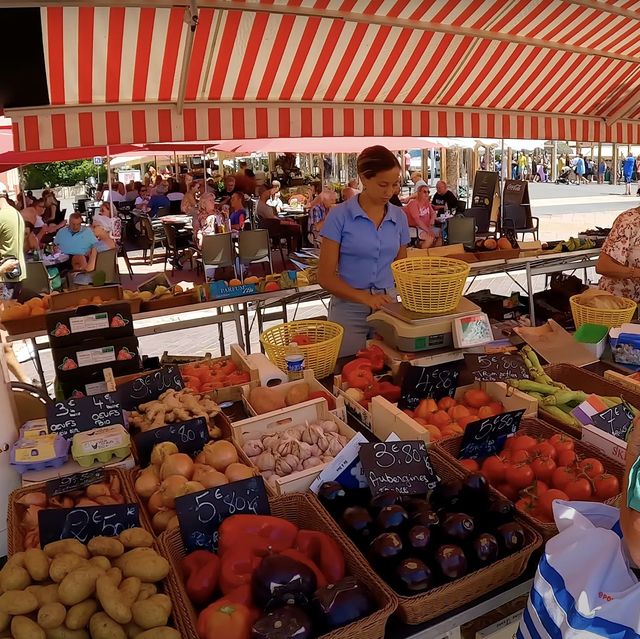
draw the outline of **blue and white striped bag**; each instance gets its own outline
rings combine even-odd
[[[555,501],[553,513],[560,533],[548,541],[536,573],[532,590],[516,635],[516,639],[640,639],[640,583],[630,568],[630,563],[622,541],[618,509],[602,504],[587,502],[571,502]]]

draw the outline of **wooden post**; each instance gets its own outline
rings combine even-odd
[[[612,158],[612,162],[610,180],[610,184],[614,185],[617,183],[618,167],[618,144],[613,142],[612,153],[613,157]]]

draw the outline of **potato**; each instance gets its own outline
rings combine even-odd
[[[107,557],[103,556],[93,556],[89,561],[89,563],[95,566],[101,570],[105,572],[112,568],[111,563]]]
[[[14,565],[6,566],[0,572],[0,587],[3,591],[16,590],[23,590],[31,584],[31,578],[29,573],[25,568]]]
[[[64,623],[67,613],[66,608],[60,603],[49,603],[42,606],[38,612],[37,621],[41,628],[46,629],[56,628]]]
[[[124,624],[129,623],[132,619],[131,607],[127,603],[118,589],[114,584],[112,580],[105,576],[100,576],[96,582],[97,596],[99,602],[106,613],[115,621],[120,624]]]
[[[59,585],[58,590],[58,595],[61,603],[68,606],[72,606],[83,601],[91,596],[95,592],[96,586],[96,581],[100,573],[95,567],[89,566],[75,569],[67,575]]]
[[[8,628],[9,628],[11,617],[7,614],[3,612],[0,612],[0,633]]]
[[[46,630],[46,635],[47,639],[90,639],[89,633],[85,629],[71,630],[65,626],[61,626],[54,629]]]
[[[132,607],[133,621],[144,630],[161,626],[166,626],[171,612],[171,602],[168,596],[161,594],[156,594],[145,600],[134,603]]]
[[[12,565],[15,565],[20,567],[24,567],[24,561],[25,553],[24,551],[20,551],[8,558],[5,567]]]
[[[113,620],[109,615],[104,612],[98,612],[91,617],[89,626],[92,639],[127,639],[127,635],[121,625]]]
[[[35,594],[40,606],[46,605],[48,603],[55,603],[60,601],[58,593],[58,584],[49,584],[40,588]]]
[[[114,558],[118,557],[124,553],[124,545],[117,539],[111,537],[101,536],[97,536],[88,541],[87,547],[91,555],[96,556],[103,556],[109,558]]]
[[[54,582],[59,583],[72,571],[87,564],[87,560],[74,553],[60,553],[53,558],[49,568],[49,576]]]
[[[49,575],[49,568],[50,560],[44,551],[38,548],[31,548],[25,551],[24,560],[24,566],[27,570],[34,581],[44,581],[48,579]]]
[[[176,629],[166,626],[162,627],[156,627],[152,629],[143,632],[137,635],[136,639],[181,639],[181,635]]]
[[[153,538],[151,534],[143,528],[136,527],[125,530],[121,532],[118,538],[125,548],[151,547],[153,544]]]
[[[139,594],[136,601],[142,601],[157,593],[157,588],[155,584],[151,583],[142,583]]]
[[[124,626],[125,631],[128,639],[134,639],[143,631],[140,627],[133,623],[129,623]]]
[[[89,559],[89,552],[86,546],[76,539],[64,539],[47,544],[43,549],[47,556],[52,558],[63,553],[72,553],[84,558]]]
[[[119,590],[126,603],[130,606],[137,600],[142,585],[140,579],[136,577],[129,577],[120,583]]]
[[[38,600],[35,595],[26,591],[21,591],[16,590],[3,593],[0,597],[0,611],[12,616],[19,615],[26,615],[36,610],[39,606]]]
[[[134,550],[117,559],[117,564],[121,569],[125,578],[134,576],[139,578],[144,582],[157,582],[163,580],[169,572],[169,563],[166,559],[150,549],[147,552],[139,553]]]
[[[112,567],[106,572],[106,576],[110,578],[114,583],[118,588],[123,580],[122,572],[118,567]]]
[[[152,548],[146,547],[138,547],[127,551],[127,552],[113,561],[113,565],[122,568],[123,564],[132,558],[134,558],[137,560],[143,560],[143,562],[145,558],[153,557],[157,555],[156,551]]]
[[[44,630],[38,626],[39,625],[27,617],[23,616],[15,616],[11,622],[11,632],[14,639],[46,639],[46,635]]]
[[[78,630],[87,627],[90,620],[97,610],[98,605],[96,600],[91,598],[86,600],[71,607],[67,612],[65,624],[70,630]]]

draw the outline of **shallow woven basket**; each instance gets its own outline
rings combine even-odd
[[[623,300],[625,306],[621,309],[600,309],[587,306],[581,304],[577,301],[580,296],[572,296],[570,299],[570,305],[576,329],[577,329],[583,324],[592,324],[614,328],[620,327],[623,324],[631,321],[637,309],[637,305],[635,301],[627,298],[618,298]]]
[[[335,537],[344,550],[348,575],[354,576],[367,587],[379,607],[374,613],[362,619],[323,635],[317,639],[384,639],[386,622],[397,607],[397,599],[392,592],[376,575],[355,549],[348,547],[350,543],[341,531],[335,532],[336,526],[326,511],[314,500],[309,498],[307,494],[299,493],[276,498],[270,501],[272,515],[285,519],[302,528],[325,532]],[[174,604],[174,620],[183,638],[196,638],[197,614],[185,591],[181,575],[180,564],[185,555],[179,528],[162,534],[158,540],[163,554],[173,567],[167,578],[168,593]]]
[[[406,258],[392,263],[391,268],[396,285],[401,298],[402,306],[411,311],[427,314],[438,313],[444,313],[454,310],[459,304],[470,269],[469,264],[460,260],[442,257]]]
[[[265,330],[260,336],[260,341],[264,347],[267,357],[283,371],[287,372],[287,363],[285,359],[289,345],[297,335],[307,335],[313,343],[297,346],[305,357],[304,368],[313,371],[317,380],[333,375],[344,333],[343,326],[333,322],[317,320],[302,320],[280,324]]]
[[[572,437],[575,441],[574,449],[580,458],[594,457],[602,462],[606,472],[614,475],[619,481],[622,487],[624,471],[623,465],[603,455],[601,451],[593,446]],[[549,438],[556,434],[563,434],[569,436],[566,432],[556,428],[538,419],[524,419],[517,432],[518,435],[525,434],[537,438]],[[462,443],[462,436],[435,443],[434,448],[440,456],[462,472],[467,472],[459,462],[458,456]],[[555,523],[542,522],[529,514],[520,512],[523,518],[541,533],[542,537],[546,541],[558,533]],[[618,506],[620,494],[604,502],[609,505]]]
[[[24,550],[24,534],[20,527],[21,510],[24,508],[18,503],[19,499],[28,494],[36,492],[46,492],[46,483],[39,483],[14,490],[9,496],[8,507],[8,518],[7,522],[8,536],[8,556]],[[127,503],[138,503],[138,500],[134,492],[127,472],[117,468],[106,468],[106,477],[109,479],[114,476],[119,477],[121,484],[121,491]],[[140,526],[146,528],[151,531],[146,516],[143,512],[141,504],[139,507],[140,519]]]

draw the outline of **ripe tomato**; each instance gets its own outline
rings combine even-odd
[[[520,450],[526,450],[528,451],[534,448],[537,444],[537,440],[531,436],[525,435],[517,435],[512,438],[512,441],[510,447],[511,451]]]
[[[516,502],[515,507],[522,512],[532,515],[535,510],[537,506],[537,500],[531,496],[527,496],[521,498]]]
[[[553,472],[551,483],[553,487],[562,491],[566,485],[576,477],[576,471],[571,467],[566,467],[559,467]]]
[[[507,466],[505,473],[505,479],[507,483],[516,489],[520,489],[525,488],[533,482],[534,478],[534,473],[529,464],[511,464]]]
[[[554,446],[550,442],[546,441],[541,441],[531,450],[532,454],[538,455],[542,457],[550,458],[551,460],[555,461],[557,457],[557,452]]]
[[[516,436],[508,436],[505,441],[503,447],[503,453],[507,451],[511,450],[515,437]]]
[[[553,474],[557,467],[555,461],[548,457],[540,457],[533,460],[530,465],[536,479],[541,480],[547,484],[551,481]]]
[[[553,521],[553,512],[552,507],[553,501],[557,499],[568,500],[568,497],[566,493],[557,489],[550,489],[542,495],[538,500],[538,511],[546,520]]]
[[[461,465],[462,465],[471,472],[476,472],[480,470],[480,467],[477,461],[472,459],[463,459],[459,460]]]
[[[490,484],[495,485],[504,481],[505,476],[506,464],[501,457],[495,455],[487,458],[484,461],[481,468],[481,472],[485,475]]]
[[[549,441],[556,449],[558,453],[559,453],[565,450],[574,450],[575,441],[569,436],[564,434],[559,433],[552,436]]]
[[[584,472],[592,479],[604,473],[604,468],[602,464],[598,459],[592,458],[586,458],[578,463],[578,467]]]
[[[558,452],[558,456],[556,461],[558,466],[569,466],[573,464],[577,459],[575,451],[567,449],[568,450],[563,450]]]
[[[583,477],[578,477],[566,484],[564,490],[569,498],[570,500],[583,501],[587,501],[591,500],[593,492],[591,484],[589,480]]]
[[[515,464],[516,463],[528,463],[530,460],[530,454],[528,451],[521,449],[511,451],[510,461]]]
[[[495,487],[499,492],[503,494],[506,498],[513,502],[516,502],[518,498],[518,490],[507,483],[503,482],[504,483],[498,483]]]
[[[527,492],[531,494],[531,495],[535,495],[539,496],[543,494],[549,490],[548,484],[543,481],[535,480],[530,487],[527,488]]]
[[[605,473],[605,474],[600,475],[594,479],[595,492],[594,493],[594,498],[600,501],[605,501],[619,494],[620,490],[619,480],[613,475]]]

